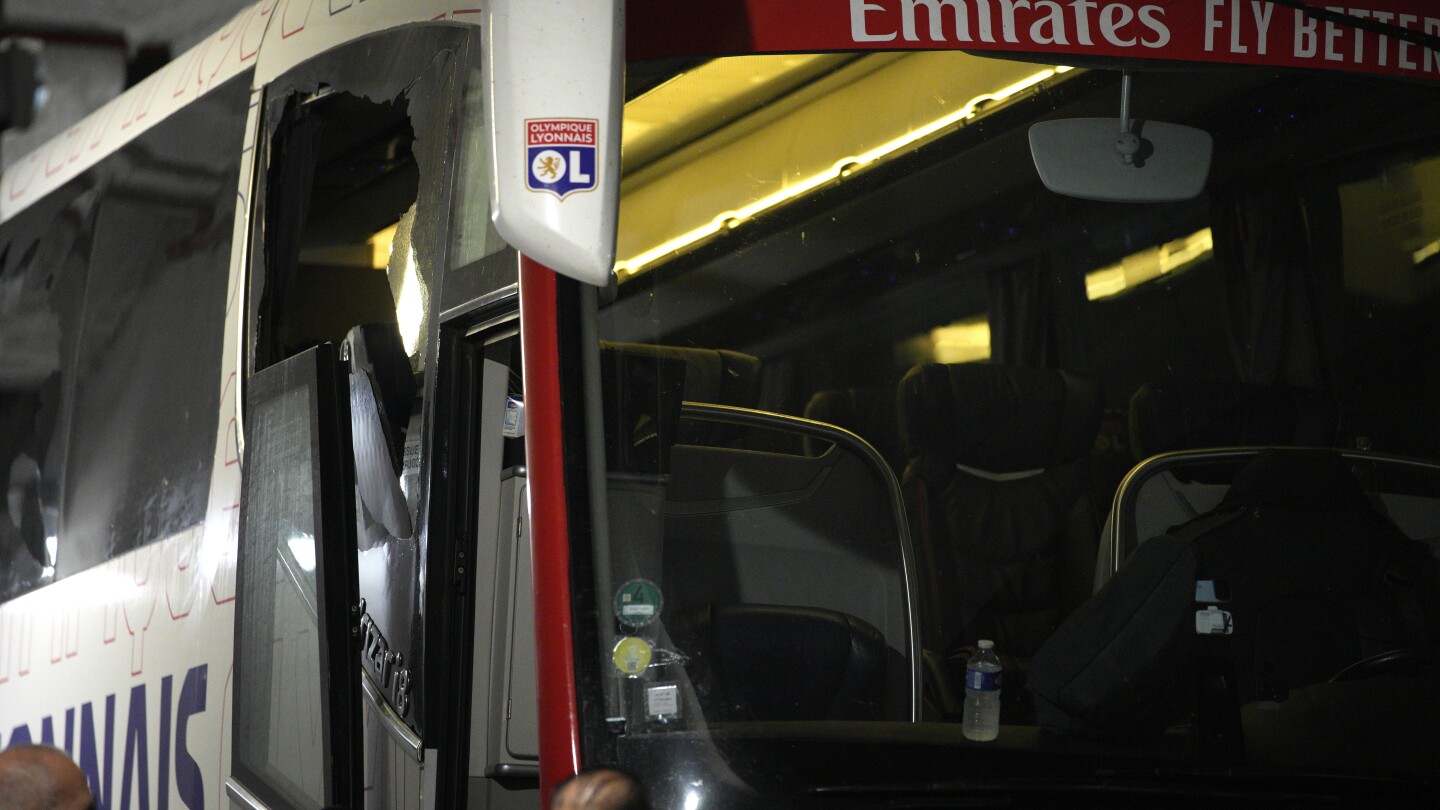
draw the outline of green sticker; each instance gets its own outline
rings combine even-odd
[[[650,663],[652,656],[652,649],[649,643],[640,637],[623,637],[617,643],[613,652],[612,659],[617,669],[626,675],[635,676],[643,672]]]
[[[632,579],[620,587],[616,593],[614,601],[615,616],[624,624],[631,627],[643,627],[653,622],[659,617],[663,604],[663,598],[659,587],[654,583],[646,579]]]

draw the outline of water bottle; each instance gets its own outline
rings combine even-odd
[[[963,734],[967,739],[975,741],[990,741],[998,738],[1001,701],[1000,695],[1002,667],[991,640],[979,640],[978,651],[967,660],[965,682],[965,699],[963,711]]]

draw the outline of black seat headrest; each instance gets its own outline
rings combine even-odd
[[[643,344],[601,342],[600,364],[604,385],[604,412],[607,465],[612,472],[661,473],[667,472],[671,447],[678,442],[726,446],[744,431],[731,425],[708,423],[691,427],[681,435],[680,422],[683,401],[755,408],[759,398],[759,358],[733,351]]]
[[[1053,467],[1076,460],[1090,451],[1097,433],[1103,403],[1099,381],[1058,370],[998,366],[983,364],[924,364],[912,368],[900,382],[900,422],[907,453],[913,459],[925,454],[993,473],[1013,473]]]
[[[1244,446],[1334,446],[1338,435],[1340,409],[1332,397],[1323,391],[1275,386],[1222,385],[1168,382],[1142,385],[1132,397],[1130,408],[1130,442],[1137,461],[1159,454],[1185,449]]]
[[[1374,506],[1360,486],[1345,460],[1338,452],[1318,449],[1272,449],[1261,450],[1236,476],[1232,485],[1225,495],[1217,511],[1243,507],[1267,506],[1331,512],[1338,511],[1374,512]]]
[[[835,425],[855,433],[874,447],[886,461],[896,468],[903,466],[903,462],[894,390],[866,389],[852,389],[819,390],[808,401],[804,410],[805,418]]]
[[[729,350],[627,343],[602,342],[601,351],[615,356],[624,363],[642,362],[681,361],[684,365],[684,380],[681,396],[687,401],[753,408],[757,406],[760,384],[760,362],[757,357]]]

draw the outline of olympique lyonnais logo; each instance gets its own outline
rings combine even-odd
[[[563,199],[571,193],[595,190],[597,183],[596,165],[598,121],[594,119],[528,119],[525,123],[526,130],[527,186],[531,191],[548,191]]]

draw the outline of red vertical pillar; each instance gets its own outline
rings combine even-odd
[[[571,612],[568,519],[566,504],[562,434],[556,273],[524,255],[520,261],[521,341],[525,391],[525,441],[534,587],[539,728],[540,782],[543,807],[549,808],[549,798],[555,784],[578,771],[580,765],[578,712]]]

